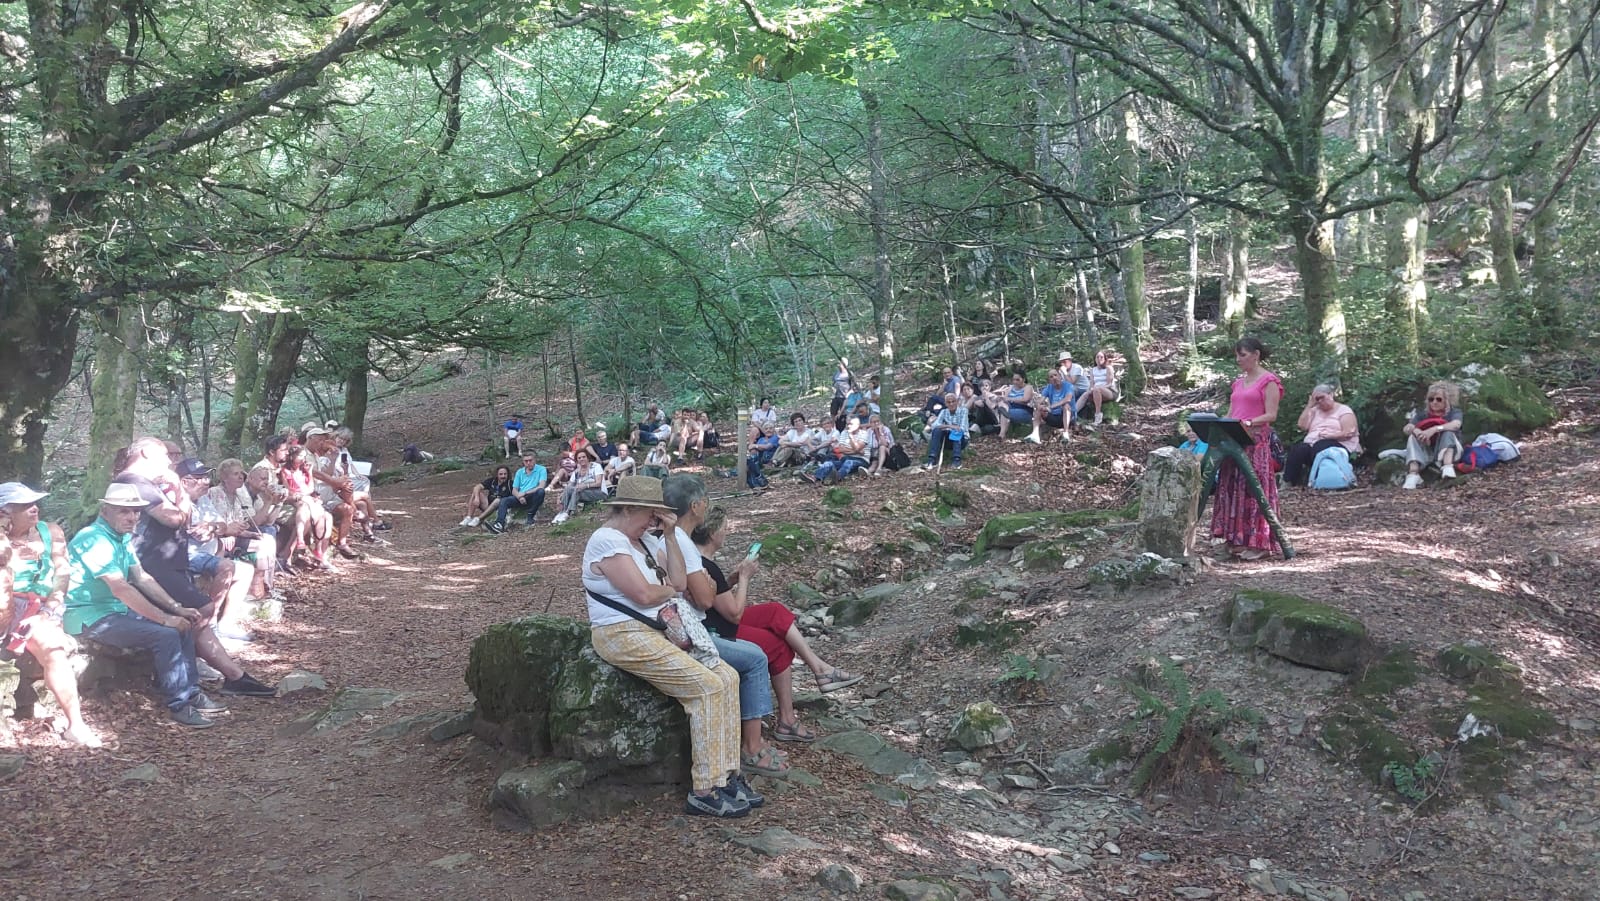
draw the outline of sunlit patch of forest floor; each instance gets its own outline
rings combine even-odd
[[[0,788],[9,839],[0,850],[0,893],[8,897],[517,898],[831,898],[811,877],[828,862],[851,866],[877,895],[885,882],[919,876],[977,898],[1239,897],[1292,883],[1317,897],[1572,898],[1593,896],[1600,786],[1594,758],[1600,667],[1600,455],[1594,431],[1600,396],[1593,383],[1558,393],[1562,420],[1525,441],[1525,460],[1415,493],[1368,484],[1336,495],[1286,491],[1283,513],[1299,557],[1201,567],[1189,582],[1116,594],[1082,590],[1075,572],[1022,573],[1003,554],[985,563],[964,559],[987,517],[1016,510],[1124,507],[1149,450],[1168,439],[1172,409],[1192,401],[1160,383],[1123,421],[1065,446],[979,441],[967,471],[938,478],[966,495],[968,506],[939,511],[934,476],[914,471],[849,482],[850,504],[829,509],[820,490],[781,475],[759,496],[703,470],[745,540],[767,523],[796,522],[813,529],[819,550],[759,574],[760,599],[783,599],[792,581],[839,595],[885,580],[909,585],[861,626],[833,629],[813,640],[826,658],[870,678],[802,714],[823,732],[863,728],[931,764],[941,781],[900,794],[854,760],[809,746],[785,747],[822,785],[791,787],[747,819],[728,824],[686,819],[675,794],[609,820],[521,835],[492,829],[484,799],[505,761],[469,735],[435,743],[420,729],[389,738],[383,730],[405,718],[471,706],[462,675],[471,642],[486,626],[538,610],[583,616],[576,570],[589,523],[552,535],[547,524],[499,537],[456,528],[468,489],[489,467],[434,474],[419,468],[379,492],[396,526],[390,541],[336,578],[300,578],[282,624],[262,624],[244,660],[274,681],[296,668],[323,674],[330,686],[392,689],[399,699],[325,735],[288,737],[290,722],[328,703],[315,693],[270,701],[234,700],[218,728],[196,733],[169,724],[151,697],[126,690],[89,700],[89,717],[114,742],[97,752],[60,746],[40,721],[21,723],[9,739],[27,760]],[[1244,654],[1229,646],[1219,613],[1245,587],[1297,593],[1359,617],[1383,650],[1410,649],[1422,674],[1382,696],[1399,748],[1445,762],[1423,806],[1359,772],[1359,748],[1327,749],[1326,726],[1355,696],[1342,678]],[[1189,683],[1261,715],[1237,746],[1255,770],[1197,777],[1215,791],[1189,792],[1180,778],[1133,795],[1126,771],[1152,736],[1125,684],[1158,658],[1175,658]],[[1437,651],[1465,641],[1479,641],[1521,670],[1519,704],[1546,712],[1536,737],[1509,743],[1497,781],[1468,783],[1464,755],[1431,722],[1457,716],[1472,694],[1436,671]],[[480,383],[467,376],[375,409],[371,441],[383,449],[423,438],[436,453],[474,455],[487,441]],[[988,698],[1011,716],[1018,734],[993,755],[966,762],[948,754],[944,739],[960,706]],[[814,847],[767,857],[729,841],[777,825],[810,840]],[[1109,768],[1102,779],[1063,776],[1058,757],[1091,748]],[[1084,566],[1119,549],[1115,529],[1089,551]],[[1053,663],[1035,678],[1016,677],[1018,659]],[[155,765],[153,782],[130,777],[141,764]]]

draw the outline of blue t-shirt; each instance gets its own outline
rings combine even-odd
[[[1059,386],[1047,382],[1044,386],[1038,389],[1039,393],[1047,399],[1050,408],[1049,412],[1066,412],[1065,406],[1058,406],[1064,399],[1070,399],[1072,392],[1072,388],[1064,383]]]
[[[530,473],[525,467],[517,469],[513,475],[513,487],[516,492],[525,494],[543,486],[548,480],[547,469],[541,464],[536,464]]]

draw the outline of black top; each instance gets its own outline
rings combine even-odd
[[[482,481],[481,485],[486,491],[489,500],[496,501],[512,495],[512,481],[499,482],[492,476]]]
[[[714,608],[706,611],[705,627],[723,638],[731,640],[736,638],[737,625],[728,620]],[[718,595],[733,589],[718,565],[710,557],[703,557],[702,561],[707,575],[711,577],[716,586],[716,591]]]
[[[113,479],[114,483],[129,484],[136,487],[142,500],[151,506],[142,513],[134,534],[133,547],[141,567],[175,600],[188,607],[203,607],[211,600],[196,589],[189,573],[189,536],[186,528],[173,529],[150,514],[150,509],[166,502],[166,495],[153,481],[132,473],[124,472]]]
[[[591,448],[599,455],[599,461],[603,463],[608,461],[615,456],[617,452],[615,444],[609,440],[604,444],[592,443]]]

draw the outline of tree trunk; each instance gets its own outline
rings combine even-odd
[[[66,299],[71,287],[53,283],[28,270],[43,263],[29,258],[35,254],[26,245],[25,236],[0,235],[0,478],[23,480],[33,486],[41,486],[44,463],[44,438],[54,398],[69,383],[80,323]]]
[[[1547,198],[1542,208],[1532,219],[1534,254],[1530,273],[1532,289],[1529,297],[1531,328],[1521,343],[1536,343],[1558,337],[1564,322],[1562,294],[1565,287],[1561,282],[1558,262],[1561,240],[1557,204],[1553,198]],[[1533,5],[1531,41],[1536,63],[1548,79],[1544,94],[1536,98],[1530,109],[1533,138],[1548,140],[1553,136],[1558,109],[1557,74],[1560,52],[1560,34],[1555,22],[1558,0],[1535,0]],[[1547,189],[1542,194],[1555,189],[1553,176],[1544,179]]]
[[[231,406],[223,428],[222,447],[243,457],[254,456],[246,451],[246,427],[254,415],[260,367],[260,356],[257,344],[256,325],[241,314],[236,330],[233,353],[234,369],[234,383]]]
[[[1120,324],[1120,349],[1124,359],[1124,370],[1121,381],[1121,396],[1125,400],[1142,395],[1147,379],[1141,356],[1139,333],[1129,306],[1130,295],[1126,278],[1120,266],[1113,266],[1110,281],[1111,293]]]
[[[1313,220],[1309,215],[1299,215],[1291,219],[1289,229],[1295,245],[1295,264],[1301,283],[1308,334],[1314,367],[1319,378],[1337,379],[1343,364],[1346,348],[1346,324],[1341,302],[1331,223]],[[1305,209],[1298,204],[1291,204],[1292,208]]]
[[[92,516],[113,474],[111,468],[115,452],[129,444],[134,437],[140,370],[139,353],[144,341],[142,310],[135,304],[106,310],[97,319],[95,369],[91,390],[92,413],[86,474],[82,490],[80,514],[86,519]]]
[[[1086,271],[1081,266],[1075,268],[1074,287],[1075,296],[1078,312],[1084,324],[1086,340],[1090,346],[1096,346],[1099,341],[1098,331],[1095,324],[1095,313],[1091,300]]]
[[[1428,53],[1413,52],[1409,45],[1413,35],[1426,28],[1417,0],[1402,0],[1380,6],[1371,39],[1371,57],[1388,88],[1384,105],[1389,133],[1388,150],[1392,159],[1407,159],[1416,144],[1425,145],[1434,138],[1435,117],[1432,112],[1432,79],[1427,69],[1430,61]],[[1396,201],[1386,209],[1385,268],[1390,280],[1385,293],[1385,313],[1410,362],[1419,360],[1418,338],[1426,312],[1427,288],[1424,269],[1428,235],[1428,211],[1425,205],[1414,201]]]
[[[357,357],[353,358],[344,374],[345,390],[342,424],[353,432],[350,445],[352,452],[360,454],[368,453],[364,441],[364,423],[370,399],[370,364],[367,345],[363,342]]]
[[[1498,288],[1504,307],[1520,307],[1524,302],[1520,272],[1515,254],[1515,227],[1511,183],[1509,177],[1501,177],[1488,184],[1486,192],[1490,216],[1489,241]],[[1491,27],[1484,34],[1479,48],[1478,63],[1484,106],[1484,131],[1490,134],[1498,133],[1501,125],[1498,73],[1498,33]]]
[[[569,323],[568,328],[568,348],[573,381],[577,421],[581,427],[588,422],[584,409],[583,394],[583,380],[576,351],[575,326]]]
[[[1127,305],[1139,340],[1146,340],[1153,334],[1145,289],[1145,249],[1142,237],[1136,237],[1143,229],[1139,205],[1127,203],[1127,199],[1140,194],[1140,160],[1139,156],[1140,124],[1133,101],[1129,98],[1122,107],[1122,124],[1115,147],[1115,197],[1121,201],[1116,208],[1117,239],[1122,242],[1119,258]]]
[[[1186,237],[1188,253],[1188,267],[1183,318],[1183,333],[1186,346],[1193,352],[1196,344],[1195,304],[1199,286],[1199,251],[1197,217],[1192,210],[1186,218]]]
[[[1249,272],[1249,221],[1243,212],[1231,211],[1229,218],[1227,255],[1221,293],[1219,316],[1230,337],[1235,341],[1242,337],[1248,310]]]
[[[875,91],[863,88],[860,94],[868,119],[867,149],[869,168],[869,222],[873,236],[874,257],[871,299],[875,337],[878,344],[878,373],[881,391],[880,406],[882,410],[894,411],[894,378],[895,348],[892,328],[893,286],[889,260],[887,199],[888,183],[883,154],[882,118],[879,99]]]
[[[278,418],[285,395],[296,370],[300,353],[309,334],[309,329],[297,313],[277,313],[271,338],[265,353],[266,365],[260,375],[255,417],[256,425],[254,438],[257,442],[278,430]]]

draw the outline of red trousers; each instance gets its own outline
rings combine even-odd
[[[757,644],[767,656],[769,663],[769,673],[775,675],[791,668],[795,655],[784,636],[795,623],[795,615],[782,603],[761,603],[747,606],[739,622],[736,637]]]

